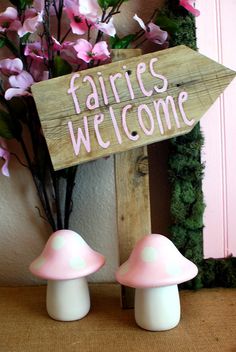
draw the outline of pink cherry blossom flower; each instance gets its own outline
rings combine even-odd
[[[89,25],[96,28],[101,31],[110,36],[115,36],[116,32],[113,22],[113,18],[107,23],[102,22],[100,14],[101,10],[96,0],[90,0],[82,1],[78,4],[73,0],[67,0],[65,3],[65,10],[69,19],[70,19],[70,23],[72,30],[73,34],[83,35],[87,30]]]
[[[80,14],[85,16],[86,19],[92,22],[96,22],[97,18],[99,17],[99,13],[101,10],[99,5],[98,4],[97,0],[88,0],[84,1],[80,1],[79,6],[79,10]]]
[[[147,39],[152,42],[156,44],[162,45],[167,41],[168,37],[168,33],[165,31],[161,30],[159,26],[151,22],[147,25],[146,29],[146,33],[145,34]]]
[[[64,7],[67,8],[73,8],[74,6],[78,6],[78,0],[64,0]]]
[[[44,63],[39,61],[33,60],[30,64],[30,73],[33,78],[34,81],[37,82],[43,81],[48,79],[49,77],[49,73]]]
[[[9,77],[9,83],[11,87],[12,88],[8,88],[5,93],[5,99],[8,100],[12,99],[12,97],[19,96],[27,95],[31,95],[27,89],[34,83],[33,77],[27,71],[23,71],[17,75],[13,75]]]
[[[41,42],[37,41],[38,42],[28,43],[26,44],[24,52],[24,55],[27,56],[31,57],[32,59],[37,61],[42,62],[46,59],[48,58],[47,51],[45,52]]]
[[[40,11],[42,12],[37,12],[34,8],[30,8],[26,10],[24,15],[25,17],[25,19],[22,26],[18,30],[18,35],[21,37],[28,33],[34,33],[37,29],[39,25],[39,24],[43,22],[43,10]]]
[[[151,22],[147,25],[145,25],[144,21],[135,14],[136,15],[132,18],[135,20],[139,23],[140,27],[145,31],[145,35],[148,40],[157,44],[162,45],[165,43],[168,37],[168,33],[167,32],[160,29],[160,27]]]
[[[30,57],[34,60],[38,61],[39,62],[43,62],[48,59],[48,54],[47,45],[46,41],[36,41],[32,43],[27,43],[25,47],[24,55]],[[52,49],[55,51],[59,51],[62,49],[62,45],[53,37],[51,37],[52,43],[53,44]]]
[[[21,24],[18,18],[18,14],[16,9],[12,7],[7,7],[7,8],[4,12],[0,13],[0,32],[11,31],[17,31],[21,26]]]
[[[196,7],[194,7],[195,1],[193,0],[180,0],[179,5],[183,7],[188,11],[194,15],[194,16],[198,16],[200,15],[200,11],[194,8]]]
[[[93,60],[99,60],[103,61],[109,58],[110,56],[110,52],[109,54],[107,43],[103,41],[96,43],[93,47],[91,43],[84,39],[79,39],[74,47],[77,52],[77,56],[81,59],[87,63],[91,62]]]
[[[82,35],[87,31],[88,27],[85,16],[80,13],[79,10],[78,6],[73,6],[75,7],[67,7],[65,10],[70,21],[70,25],[73,33],[75,34]]]
[[[33,8],[39,13],[41,13],[45,10],[44,9],[45,0],[34,0],[33,4]]]
[[[108,23],[100,22],[100,21],[98,18],[96,23],[94,23],[94,25],[97,29],[110,36],[114,37],[116,33],[116,30],[114,26],[113,19],[112,17]]]
[[[7,149],[6,144],[4,139],[0,137],[0,159],[1,157],[4,161],[4,163],[1,169],[1,171],[3,175],[8,177],[10,176],[9,172],[8,165],[10,158],[10,154],[8,150]]]
[[[14,58],[16,59],[6,59],[0,60],[0,72],[1,72],[5,75],[9,75],[16,74],[20,73],[23,69],[23,64],[21,60],[18,58]]]
[[[77,55],[77,53],[74,47],[75,43],[74,42],[66,41],[62,44],[62,48],[60,52],[61,58],[62,58],[68,62],[69,64],[73,65],[77,65],[77,67],[80,63],[80,60]]]
[[[79,5],[79,11],[86,19],[90,24],[102,32],[110,36],[115,36],[116,32],[116,30],[113,23],[113,19],[112,17],[108,23],[104,22],[102,22],[101,17],[101,9],[99,5],[98,4],[97,0],[88,0],[86,1],[81,1]]]

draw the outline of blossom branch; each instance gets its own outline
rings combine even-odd
[[[71,26],[60,41],[61,44],[64,42],[67,37],[71,32]]]
[[[61,229],[63,228],[62,219],[61,207],[60,194],[60,181],[59,174],[56,172],[51,168],[51,176],[52,178],[55,195],[56,214],[57,216],[57,229]]]
[[[18,162],[19,164],[28,169],[29,169],[29,166],[23,163],[20,159],[16,153],[11,152],[10,155],[14,156]]]
[[[41,218],[45,221],[50,225],[50,224],[47,218],[43,216],[39,207],[37,206],[34,207],[38,210],[38,211],[40,218]]]
[[[70,215],[72,211],[72,204],[73,206],[72,198],[73,190],[75,185],[75,181],[78,167],[76,166],[74,166],[70,168],[69,167],[66,182],[66,190],[65,205],[64,226],[65,228],[69,228],[69,223]]]
[[[45,213],[50,224],[54,232],[56,230],[56,226],[55,223],[50,206],[49,199],[46,190],[44,182],[41,182],[39,178],[36,175],[27,149],[23,139],[21,136],[19,141],[21,145],[23,151],[30,171],[32,176],[32,178],[36,187],[39,198],[43,206]]]
[[[61,23],[63,11],[64,4],[64,0],[59,0],[58,6],[57,8],[56,1],[57,0],[53,0],[53,7],[54,7],[57,19],[57,39],[60,43],[61,33]]]
[[[51,35],[50,26],[50,9],[51,1],[49,0],[45,0],[44,13],[44,19],[43,23],[44,29],[44,34],[46,41],[47,45],[48,63],[49,78],[52,78],[53,76],[54,57],[53,48],[53,43]]]

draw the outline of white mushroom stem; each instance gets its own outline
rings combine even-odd
[[[48,313],[53,319],[63,321],[71,321],[80,319],[84,317],[89,312],[90,306],[90,298],[88,286],[86,278],[77,278],[79,279],[63,280],[48,280],[47,292],[47,296],[46,300]]]
[[[178,325],[180,318],[180,307],[179,294],[177,285],[171,285],[162,287],[139,289],[141,288],[136,289],[135,294],[135,318],[136,322],[141,328],[152,331],[159,331],[168,330],[173,328]]]

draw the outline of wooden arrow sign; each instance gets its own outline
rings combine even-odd
[[[56,170],[84,162],[149,144],[189,132],[229,84],[235,76],[235,72],[184,46],[179,46],[173,48],[122,61],[93,68],[50,80],[40,82],[32,86],[32,91],[34,96],[54,168]]]

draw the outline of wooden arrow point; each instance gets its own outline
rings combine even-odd
[[[97,67],[39,83],[32,86],[33,93],[53,164],[55,169],[60,169],[84,162],[149,144],[189,132],[200,119],[229,84],[235,76],[235,72],[192,50],[185,46],[179,46],[173,48]]]

